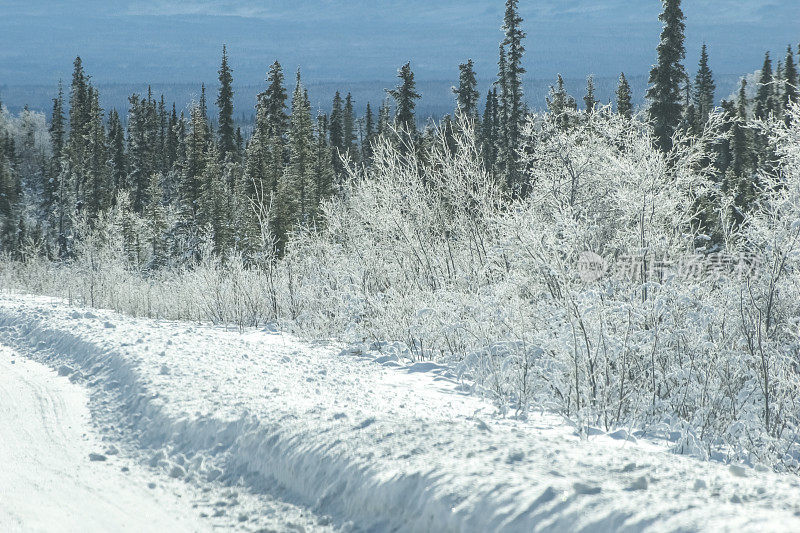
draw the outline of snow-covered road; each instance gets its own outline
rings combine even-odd
[[[90,409],[94,425],[147,468],[181,481],[195,493],[196,512],[236,518],[224,524],[253,530],[267,525],[276,530],[413,531],[660,531],[729,530],[800,531],[800,478],[747,466],[705,462],[668,452],[669,443],[660,438],[627,438],[623,431],[607,434],[594,429],[582,438],[558,417],[536,412],[525,421],[502,418],[491,404],[474,395],[446,369],[432,363],[407,363],[386,349],[381,353],[346,351],[330,343],[305,343],[291,336],[268,331],[237,332],[195,324],[131,318],[106,311],[73,308],[55,299],[3,295],[0,299],[0,342],[81,382],[91,391]],[[37,412],[35,395],[14,416]],[[228,487],[228,496],[216,496],[218,487]],[[84,468],[97,468],[76,455]]]
[[[91,427],[86,391],[40,364],[0,347],[0,531],[58,531],[62,532],[107,531],[203,531],[210,527],[197,522],[197,514],[187,502],[159,486],[148,487],[148,476],[135,464],[120,458],[110,446],[97,439]]]

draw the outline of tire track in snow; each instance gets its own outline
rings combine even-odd
[[[126,464],[127,472],[123,472],[119,464],[125,460],[109,456],[106,461],[90,461],[89,453],[101,453],[105,449],[91,431],[87,396],[84,390],[40,364],[19,356],[10,350],[0,346],[0,473],[0,530],[7,531],[203,531],[211,528],[197,520],[190,504],[165,491],[148,488],[145,474]]]

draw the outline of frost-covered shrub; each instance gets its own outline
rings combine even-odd
[[[752,275],[742,277],[732,270],[718,273],[703,270],[712,259],[698,230],[698,204],[702,195],[714,194],[702,163],[718,133],[718,117],[711,120],[701,138],[676,139],[674,153],[665,155],[655,149],[647,127],[604,112],[564,122],[538,116],[529,122],[523,151],[528,181],[526,196],[514,201],[506,200],[493,178],[484,171],[469,132],[451,153],[441,137],[426,160],[395,150],[387,142],[376,148],[376,165],[366,175],[354,175],[343,196],[325,206],[325,227],[314,232],[301,233],[291,244],[281,271],[291,271],[291,301],[287,304],[301,328],[315,333],[345,335],[351,340],[402,340],[413,359],[431,358],[451,364],[504,406],[523,414],[531,405],[544,405],[584,424],[600,425],[607,429],[623,425],[666,435],[680,433],[679,449],[705,455],[717,453],[778,462],[787,450],[791,451],[797,395],[794,345],[786,337],[778,343],[779,332],[796,332],[787,325],[799,313],[789,305],[799,300],[788,287],[794,281],[779,264],[788,253],[793,259],[792,222],[797,216],[775,212],[792,188],[773,186],[763,205],[738,232],[725,234],[726,254],[760,255],[767,262]],[[800,152],[800,143],[774,124],[775,143],[787,147],[782,181],[796,168],[791,155]],[[578,266],[585,256],[604,259],[606,271],[587,278]],[[776,256],[779,238],[791,251]],[[693,258],[699,270],[679,268]],[[779,286],[780,299],[770,287]]]
[[[433,360],[450,366],[498,404],[500,411],[522,416],[532,407],[552,409],[580,425],[629,428],[672,439],[680,452],[766,462],[794,468],[798,459],[800,288],[800,111],[794,110],[794,121],[763,125],[777,151],[777,175],[757,177],[764,191],[739,227],[727,224],[728,203],[706,174],[709,149],[721,133],[714,115],[700,138],[676,138],[672,154],[658,152],[646,125],[602,111],[577,115],[566,121],[547,116],[533,117],[526,128],[522,157],[527,184],[514,199],[484,167],[469,125],[461,125],[454,140],[441,133],[425,150],[399,149],[386,138],[374,147],[374,164],[367,170],[352,169],[342,194],[323,205],[323,224],[292,234],[283,259],[268,257],[247,264],[234,253],[221,257],[206,249],[193,261],[150,270],[147,248],[130,247],[137,238],[118,239],[126,231],[147,240],[147,225],[123,212],[111,213],[80,237],[77,256],[70,264],[55,265],[31,258],[26,264],[2,262],[0,281],[6,286],[55,294],[137,315],[228,323],[246,327],[274,320],[305,336],[339,338],[413,360]],[[710,197],[718,207],[721,245],[711,248],[697,221],[702,202]],[[745,259],[707,269],[720,256]]]
[[[130,315],[154,318],[193,320],[235,325],[240,328],[258,326],[276,319],[276,291],[273,264],[246,264],[235,251],[223,258],[212,253],[212,239],[204,238],[198,260],[163,268],[148,268],[153,262],[153,250],[147,247],[151,229],[145,221],[126,209],[126,199],[120,198],[115,207],[89,224],[84,220],[76,220],[75,256],[66,262],[50,263],[37,254],[22,262],[0,261],[0,288],[23,290],[63,297],[76,304],[113,309]]]

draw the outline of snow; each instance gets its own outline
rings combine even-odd
[[[240,333],[206,325],[130,318],[109,311],[76,309],[54,299],[12,295],[0,297],[0,343],[56,370],[67,366],[69,377],[41,371],[77,396],[63,408],[61,417],[88,417],[85,394],[76,392],[72,379],[91,393],[91,415],[100,433],[132,459],[129,467],[160,472],[159,477],[198,492],[236,491],[236,505],[224,507],[229,518],[257,526],[257,518],[306,529],[451,531],[628,530],[800,530],[800,478],[744,466],[700,461],[668,452],[668,442],[631,436],[623,430],[608,434],[595,429],[579,432],[554,415],[533,412],[526,421],[502,418],[493,405],[476,396],[445,367],[425,362],[410,365],[381,353],[364,353],[327,342],[310,343],[269,330]],[[119,459],[102,446],[77,446],[78,454],[63,460],[65,471],[110,472]],[[45,443],[31,453],[38,459],[63,464],[44,433],[29,440]],[[1,415],[24,419],[37,418],[36,395]],[[1,383],[18,383],[23,376],[8,374],[10,356],[31,363],[4,350]],[[42,468],[34,462],[19,469],[35,480]],[[88,453],[103,453],[106,462],[88,462]],[[0,458],[8,464],[9,452],[0,441]],[[29,520],[32,512],[21,509],[16,520]],[[108,491],[133,490],[130,481]],[[0,517],[10,511],[0,498]],[[62,506],[54,511],[55,520],[66,512]],[[111,477],[98,479],[98,483],[116,483]],[[173,516],[186,516],[179,508]]]
[[[23,358],[6,348],[0,347],[0,484],[0,531],[26,531],[200,531],[211,529],[201,524],[190,504],[164,488],[149,489],[143,480],[147,477],[136,464],[111,459],[98,450],[110,455],[109,447],[92,436],[86,391],[36,362]]]

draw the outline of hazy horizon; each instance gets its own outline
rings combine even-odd
[[[69,81],[74,57],[79,54],[96,83],[208,83],[215,80],[222,44],[226,42],[236,82],[242,86],[262,83],[268,66],[277,58],[290,73],[300,66],[306,79],[320,82],[390,80],[400,65],[410,60],[419,80],[457,79],[457,64],[473,57],[479,78],[494,77],[503,15],[503,1],[445,0],[432,4],[424,1],[310,0],[303,2],[196,0],[175,4],[166,0],[58,2],[54,0],[6,0],[0,19],[0,86],[55,84],[59,78]],[[558,72],[569,78],[617,76],[621,70],[633,76],[646,75],[654,59],[661,25],[657,18],[662,4],[656,0],[592,2],[588,0],[546,0],[520,3],[527,38],[524,64],[531,79],[553,79]],[[710,0],[706,2],[684,1],[687,24],[687,70],[694,71],[701,43],[709,44],[712,68],[717,75],[744,74],[760,67],[766,49],[781,58],[790,42],[795,48],[800,38],[795,22],[800,18],[800,3],[786,0],[754,0],[745,4],[737,0]]]

